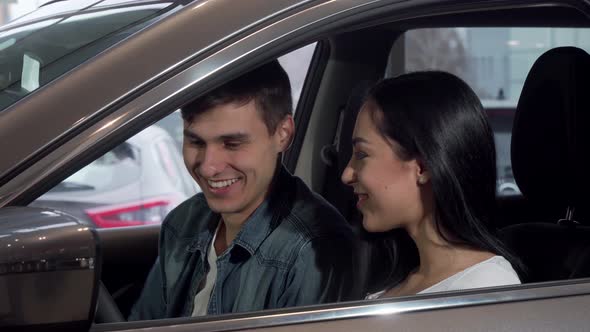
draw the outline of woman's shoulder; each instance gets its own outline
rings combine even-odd
[[[516,272],[508,260],[501,256],[494,256],[471,266],[431,286],[419,292],[418,294],[440,292],[469,289],[520,284],[521,282]],[[369,294],[365,297],[366,300],[381,298],[388,290],[383,290],[375,293]]]
[[[457,290],[486,287],[501,286],[505,285],[520,284],[520,280],[516,272],[510,263],[503,256],[493,256],[462,271],[423,291],[424,292],[431,292]]]

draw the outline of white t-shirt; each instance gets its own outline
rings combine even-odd
[[[442,281],[419,292],[419,294],[459,290],[517,284],[521,283],[517,274],[510,263],[503,256],[494,256],[486,260],[471,266],[464,270]],[[366,299],[375,299],[380,297],[387,291],[385,290],[367,296]]]
[[[214,246],[216,238],[219,229],[219,225],[213,237],[207,258],[208,263],[210,268],[208,273],[206,277],[205,284],[201,290],[197,293],[194,299],[194,304],[193,311],[191,316],[193,317],[206,315],[213,288],[214,288],[217,275],[217,267],[216,262],[218,257]]]
[[[476,288],[499,286],[517,284],[521,283],[517,274],[510,263],[503,256],[494,256],[486,260],[476,264],[438,283],[419,292],[419,294]]]

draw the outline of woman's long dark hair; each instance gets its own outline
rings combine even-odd
[[[488,251],[505,257],[520,275],[525,272],[522,263],[508,251],[495,235],[493,221],[496,205],[496,156],[493,133],[478,97],[466,83],[452,74],[436,71],[410,73],[381,81],[369,91],[366,101],[373,101],[380,108],[370,115],[384,137],[395,141],[401,147],[393,151],[401,158],[407,160],[418,158],[429,172],[434,199],[434,211],[436,230],[450,244]],[[405,231],[395,231],[387,247],[395,265],[394,272],[385,279],[388,287],[403,280],[419,263],[417,249]]]

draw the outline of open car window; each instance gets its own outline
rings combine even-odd
[[[58,209],[72,214],[88,225],[99,228],[109,228],[155,224],[161,223],[169,212],[183,201],[201,191],[195,181],[188,172],[182,159],[183,125],[180,109],[175,111],[111,150],[62,181],[29,205],[32,206]],[[292,87],[293,106],[295,110],[309,67],[317,43],[313,43],[286,54],[279,58],[287,73]]]

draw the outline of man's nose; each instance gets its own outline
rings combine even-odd
[[[208,178],[212,178],[223,171],[226,165],[223,153],[212,147],[206,147],[202,152],[201,160],[198,166],[198,170],[201,176]]]
[[[341,180],[344,184],[348,185],[352,185],[356,180],[356,175],[354,170],[352,166],[351,165],[351,160],[349,160],[349,161],[343,172],[341,176]]]

